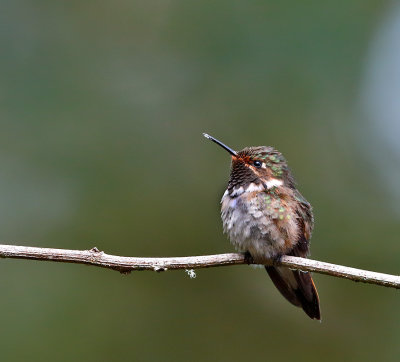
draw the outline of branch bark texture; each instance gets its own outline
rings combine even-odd
[[[122,273],[128,273],[132,271],[149,270],[160,272],[162,271],[180,269],[193,269],[233,265],[247,264],[249,263],[244,254],[236,253],[200,256],[157,258],[129,257],[110,255],[98,250],[96,247],[89,250],[73,250],[7,245],[0,245],[0,258],[31,259],[45,261],[50,261],[83,264],[91,265],[116,270]],[[332,264],[304,258],[289,256],[283,256],[280,261],[274,261],[274,265],[284,266],[289,268],[319,273],[352,280],[358,282],[368,283],[378,285],[400,289],[400,276],[379,273]]]

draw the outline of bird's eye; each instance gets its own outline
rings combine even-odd
[[[262,164],[260,161],[257,160],[253,162],[253,165],[257,168],[261,168]]]

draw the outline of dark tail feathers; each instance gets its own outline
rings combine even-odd
[[[267,271],[274,284],[283,296],[291,303],[296,306],[301,307],[310,318],[320,320],[321,320],[318,294],[310,273],[293,270],[283,267],[279,267],[265,266]]]

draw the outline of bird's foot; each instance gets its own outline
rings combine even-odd
[[[282,255],[277,255],[279,256],[276,256],[272,258],[271,259],[271,264],[274,265],[279,265],[281,261],[282,257]]]
[[[248,265],[253,264],[255,264],[255,262],[252,256],[251,255],[247,250],[244,254],[245,261]]]

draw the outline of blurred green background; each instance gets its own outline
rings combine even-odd
[[[229,175],[229,156],[201,136],[206,131],[236,149],[254,145],[272,145],[284,153],[298,181],[299,188],[314,207],[316,222],[311,257],[325,261],[399,275],[399,152],[397,142],[400,113],[395,114],[400,80],[396,55],[400,52],[400,6],[386,1],[183,1],[5,1],[0,4],[1,85],[0,90],[0,239],[2,243],[83,250],[95,246],[107,253],[130,256],[180,256],[230,252],[234,250],[222,233],[218,204]],[[1,307],[0,345],[1,361],[121,361],[291,360],[302,361],[399,361],[400,352],[400,298],[398,291],[315,274],[321,301],[323,323],[314,322],[283,299],[262,270],[244,266],[199,270],[193,280],[183,271],[161,273],[139,272],[126,275],[87,266],[4,259],[0,261]],[[397,96],[391,104],[375,84]]]

